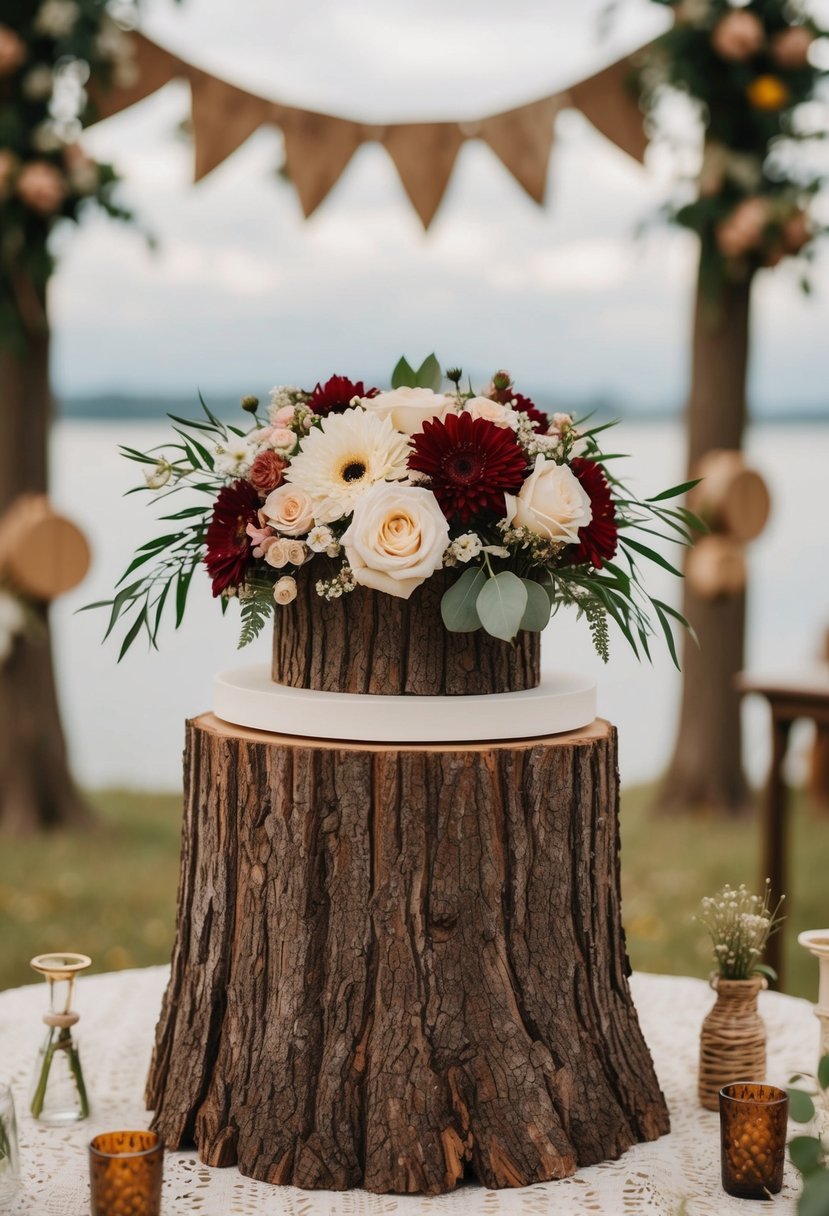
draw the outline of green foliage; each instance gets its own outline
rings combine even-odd
[[[528,602],[528,595],[525,582],[510,571],[502,571],[486,580],[477,597],[476,606],[482,625],[489,634],[505,641],[512,641],[519,631]]]
[[[442,371],[436,356],[433,352],[423,361],[418,369],[414,370],[405,357],[401,356],[393,371],[391,379],[391,388],[396,389],[402,387],[415,387],[431,389],[436,392],[442,383]]]
[[[270,620],[274,609],[274,602],[272,594],[272,589],[269,584],[266,588],[258,589],[240,602],[241,629],[238,647],[243,648],[255,640]]]
[[[112,16],[107,0],[84,0],[48,17],[49,9],[27,0],[7,0],[3,7],[2,24],[9,35],[18,38],[23,49],[18,65],[3,75],[0,103],[0,345],[24,350],[25,335],[41,325],[47,284],[55,265],[48,239],[59,220],[78,222],[92,205],[119,220],[132,217],[117,201],[118,175],[111,165],[94,162],[77,144],[78,133],[96,117],[84,85],[89,77],[104,88],[118,80],[120,71],[128,71],[129,43]],[[37,187],[33,186],[33,174],[39,175]]]
[[[798,1203],[798,1216],[826,1216],[829,1211],[829,1154],[825,1145],[818,1135],[802,1135],[793,1137],[789,1144],[790,1159],[802,1176],[803,1188]],[[820,1061],[816,1078],[805,1078],[812,1083],[811,1093],[798,1087],[788,1089],[791,1119],[799,1123],[808,1123],[815,1117],[817,1105],[826,1114],[829,1110],[829,1055],[825,1055]],[[791,1078],[792,1082],[805,1079],[798,1076]]]
[[[675,150],[679,172],[674,202],[665,211],[673,221],[698,233],[702,243],[702,285],[712,297],[728,282],[747,278],[756,267],[775,265],[784,256],[799,256],[805,268],[811,253],[810,237],[827,231],[814,220],[806,222],[811,198],[827,180],[820,144],[826,127],[818,109],[808,104],[820,96],[825,73],[816,55],[807,57],[803,48],[788,57],[780,50],[781,40],[826,36],[801,0],[750,0],[736,20],[750,23],[748,49],[731,53],[722,39],[721,21],[733,21],[738,7],[727,0],[702,0],[684,6],[673,26],[642,55],[637,83],[652,126]],[[687,177],[688,151],[667,127],[666,94],[673,91],[688,97],[704,134],[704,157],[699,177]],[[744,227],[749,213],[738,211],[749,199],[753,208],[751,233]],[[654,0],[678,11],[678,0]]]
[[[445,626],[449,631],[461,633],[473,632],[481,627],[481,621],[476,607],[478,595],[488,577],[486,569],[482,566],[466,569],[459,578],[444,594],[441,601],[441,614]]]

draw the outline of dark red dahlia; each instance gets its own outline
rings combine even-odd
[[[323,386],[318,382],[307,404],[313,412],[323,417],[333,413],[341,413],[349,408],[354,397],[374,397],[379,391],[375,388],[365,389],[363,381],[353,382],[346,377],[334,375]]]
[[[589,497],[592,511],[592,520],[588,526],[579,530],[579,545],[567,547],[564,552],[569,564],[589,563],[596,569],[601,569],[604,562],[613,558],[617,550],[618,536],[615,508],[611,489],[601,465],[588,459],[573,457],[570,461],[570,468]]]
[[[432,491],[448,520],[457,517],[464,525],[474,514],[490,512],[502,517],[505,513],[504,493],[518,493],[528,470],[526,457],[511,430],[498,427],[488,420],[463,413],[447,415],[444,420],[425,421],[422,431],[413,436],[413,450],[408,462],[411,469],[429,477]]]
[[[503,404],[512,404],[516,410],[526,413],[533,425],[534,429],[546,432],[549,424],[548,416],[538,408],[531,399],[515,391],[511,377],[508,372],[503,370],[495,373],[492,383],[491,399]]]
[[[239,479],[219,491],[207,530],[205,564],[212,579],[212,594],[219,597],[227,588],[239,586],[243,581],[252,557],[250,539],[246,531],[248,524],[258,525],[258,511],[260,499],[255,487],[247,480]]]

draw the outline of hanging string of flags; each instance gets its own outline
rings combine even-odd
[[[320,206],[362,144],[374,141],[386,147],[410,201],[425,228],[429,226],[445,193],[460,149],[467,140],[477,139],[485,142],[534,201],[543,204],[556,115],[564,108],[575,107],[605,136],[641,163],[647,144],[643,115],[631,86],[635,58],[627,57],[563,91],[479,120],[369,124],[277,103],[241,89],[186,62],[139,33],[128,33],[131,83],[105,89],[98,83],[89,87],[98,120],[112,116],[152,94],[173,79],[187,79],[191,92],[191,111],[195,148],[195,181],[199,181],[217,167],[265,123],[279,127],[284,136],[286,173],[296,190],[306,219]]]

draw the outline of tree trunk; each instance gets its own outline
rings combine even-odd
[[[743,768],[740,702],[734,679],[744,664],[746,597],[742,592],[714,602],[701,599],[685,584],[683,612],[698,633],[699,647],[686,635],[683,647],[683,687],[680,718],[673,756],[661,790],[660,805],[667,809],[681,810],[703,808],[733,814],[745,808],[748,794]],[[691,478],[701,458],[711,449],[741,449],[747,415],[747,375],[749,348],[749,309],[752,278],[725,285],[716,301],[707,296],[700,277],[697,284],[693,335],[691,392],[688,407],[688,473]]]
[[[298,597],[292,604],[276,609],[274,625],[272,676],[280,684],[323,691],[396,695],[470,695],[524,690],[538,686],[540,678],[540,633],[521,631],[513,645],[490,636],[482,629],[472,633],[449,633],[443,624],[440,611],[441,595],[460,576],[457,570],[440,571],[415,590],[408,601],[361,587],[331,602],[321,598],[314,588],[319,575],[306,570],[298,578]]]
[[[0,828],[21,834],[68,823],[88,821],[91,815],[70,776],[55,687],[47,610],[37,609],[37,626],[15,640],[12,656],[0,666]],[[49,341],[44,313],[28,330],[22,351],[0,348],[0,512],[5,511],[20,494],[46,491],[48,437],[52,414],[48,359]]]
[[[231,1166],[257,1179],[309,1188],[441,1193],[472,1173],[486,1187],[522,1186],[562,1177],[668,1132],[669,1118],[628,990],[628,964],[620,915],[616,731],[604,721],[572,734],[505,744],[388,747],[301,739],[233,728],[206,714],[188,725],[185,805],[177,939],[146,1094],[155,1124],[170,1149],[195,1143],[205,1164]]]

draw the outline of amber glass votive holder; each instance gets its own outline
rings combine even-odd
[[[155,1132],[140,1130],[125,1130],[103,1133],[93,1138],[89,1146],[91,1201],[91,1216],[160,1216],[161,1190],[163,1170],[163,1143]]]
[[[737,1082],[723,1087],[719,1094],[721,1141],[722,1186],[727,1193],[740,1198],[762,1199],[781,1191],[785,1158],[788,1111],[788,1096],[784,1090],[767,1084],[754,1082]]]

